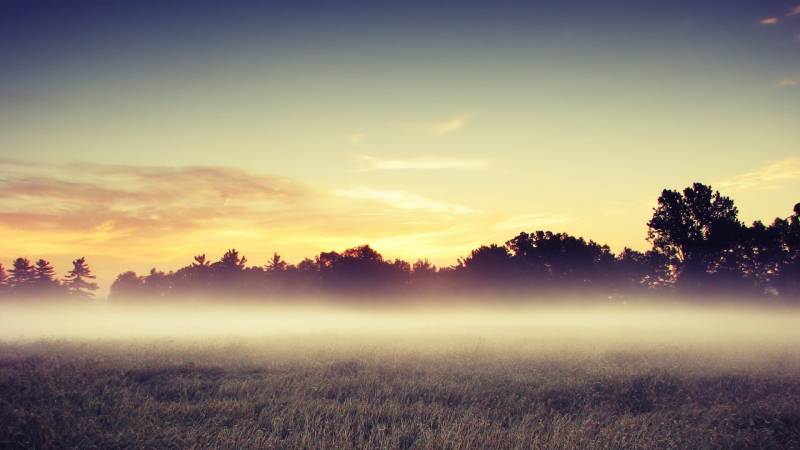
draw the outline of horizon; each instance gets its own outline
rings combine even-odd
[[[231,247],[217,260],[202,253],[194,255],[191,263],[178,269],[151,267],[149,273],[128,269],[119,272],[114,281],[106,287],[93,282],[98,278],[85,257],[72,260],[73,268],[62,278],[49,260],[18,257],[6,268],[0,260],[0,295],[14,301],[63,297],[92,298],[98,290],[104,299],[119,301],[142,300],[148,297],[162,300],[192,297],[211,299],[215,297],[265,299],[340,296],[358,298],[379,296],[428,297],[525,296],[544,297],[580,295],[605,297],[692,296],[795,300],[800,292],[797,285],[797,247],[800,243],[800,203],[795,203],[789,216],[768,221],[742,222],[735,200],[700,182],[679,190],[663,189],[646,227],[651,248],[641,251],[628,247],[616,252],[602,242],[551,230],[522,231],[501,243],[482,244],[450,265],[437,265],[422,257],[405,259],[386,257],[366,243],[340,251],[323,251],[294,264],[275,252],[265,264],[249,260],[245,254]]]

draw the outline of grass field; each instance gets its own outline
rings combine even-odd
[[[362,319],[382,330],[327,329],[323,332],[283,331],[247,336],[170,337],[166,336],[6,338],[0,346],[0,448],[656,448],[800,448],[800,364],[795,315],[776,314],[761,321],[730,317],[716,321],[694,315],[690,321],[652,313],[657,322],[644,327],[640,316],[595,323],[591,312],[574,320],[508,321],[497,319],[453,321],[426,321],[424,326]]]

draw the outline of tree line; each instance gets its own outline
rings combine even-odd
[[[213,263],[203,255],[196,256],[193,263],[174,272],[165,272],[154,269],[142,276],[130,271],[119,275],[111,288],[111,299],[126,299],[231,295],[255,297],[340,294],[350,296],[445,294],[599,294],[605,296],[639,295],[649,293],[676,293],[684,295],[757,296],[800,298],[800,204],[796,205],[792,214],[766,225],[758,220],[748,226],[742,222],[733,200],[699,182],[681,191],[663,189],[647,226],[650,249],[643,252],[627,248],[615,255],[608,246],[568,234],[548,231],[522,232],[500,245],[482,245],[452,266],[438,268],[423,258],[413,263],[398,259],[388,260],[366,244],[340,252],[324,252],[291,265],[276,254],[265,265],[248,265],[245,257],[231,249]]]
[[[0,297],[22,299],[53,299],[67,297],[81,299],[92,298],[99,285],[93,281],[96,277],[92,272],[84,257],[79,258],[72,261],[72,269],[67,272],[63,278],[59,279],[52,264],[48,260],[40,259],[33,263],[27,258],[19,257],[13,261],[8,271],[0,262]]]
[[[204,255],[195,256],[192,263],[175,271],[164,272],[155,268],[143,276],[130,271],[119,274],[111,286],[109,299],[115,301],[141,301],[146,299],[272,297],[339,295],[353,297],[438,295],[586,295],[619,296],[653,294],[673,294],[700,296],[759,296],[800,300],[800,203],[787,218],[776,218],[768,226],[758,220],[748,226],[742,222],[734,201],[700,182],[679,191],[663,189],[646,228],[651,248],[643,252],[627,248],[614,255],[606,245],[567,234],[548,231],[522,232],[502,244],[481,245],[451,266],[437,267],[424,258],[413,262],[387,259],[366,244],[340,252],[329,251],[291,265],[276,253],[266,264],[248,265],[248,259],[232,248],[215,262]],[[63,282],[50,282],[52,269],[45,260],[32,265],[21,258],[16,261],[4,286],[14,291],[30,286],[47,286],[83,298],[96,288],[83,258],[75,261],[73,269]]]

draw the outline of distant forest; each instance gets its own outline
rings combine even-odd
[[[144,276],[131,271],[120,274],[111,286],[109,300],[117,302],[188,298],[282,298],[296,296],[344,296],[355,297],[449,295],[596,295],[618,297],[652,294],[740,297],[758,296],[800,301],[800,204],[795,205],[791,216],[775,219],[769,226],[757,221],[748,226],[740,221],[734,201],[700,182],[681,191],[663,190],[647,226],[651,250],[642,252],[627,248],[614,255],[607,246],[567,234],[547,231],[522,232],[502,244],[482,245],[450,267],[436,267],[423,258],[413,263],[398,259],[388,261],[367,244],[340,252],[324,252],[295,264],[288,264],[276,253],[265,265],[252,265],[236,250],[229,250],[218,260],[213,262],[204,255],[195,256],[192,263],[175,271],[165,272],[154,269]],[[57,279],[49,262],[40,260],[32,264],[27,258],[17,258],[8,271],[0,264],[0,295],[7,298],[29,299],[52,297],[90,298],[97,287],[84,257],[73,261],[73,267],[62,280]]]

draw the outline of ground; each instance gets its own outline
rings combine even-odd
[[[164,339],[98,340],[34,340],[0,343],[0,448],[422,448],[800,448],[800,370],[795,353],[780,349],[758,355],[694,350],[679,346],[577,347],[562,351],[556,346],[533,352],[508,341],[489,338],[427,338],[424,347],[390,338],[365,340],[331,334],[326,336],[241,339],[190,341]]]

